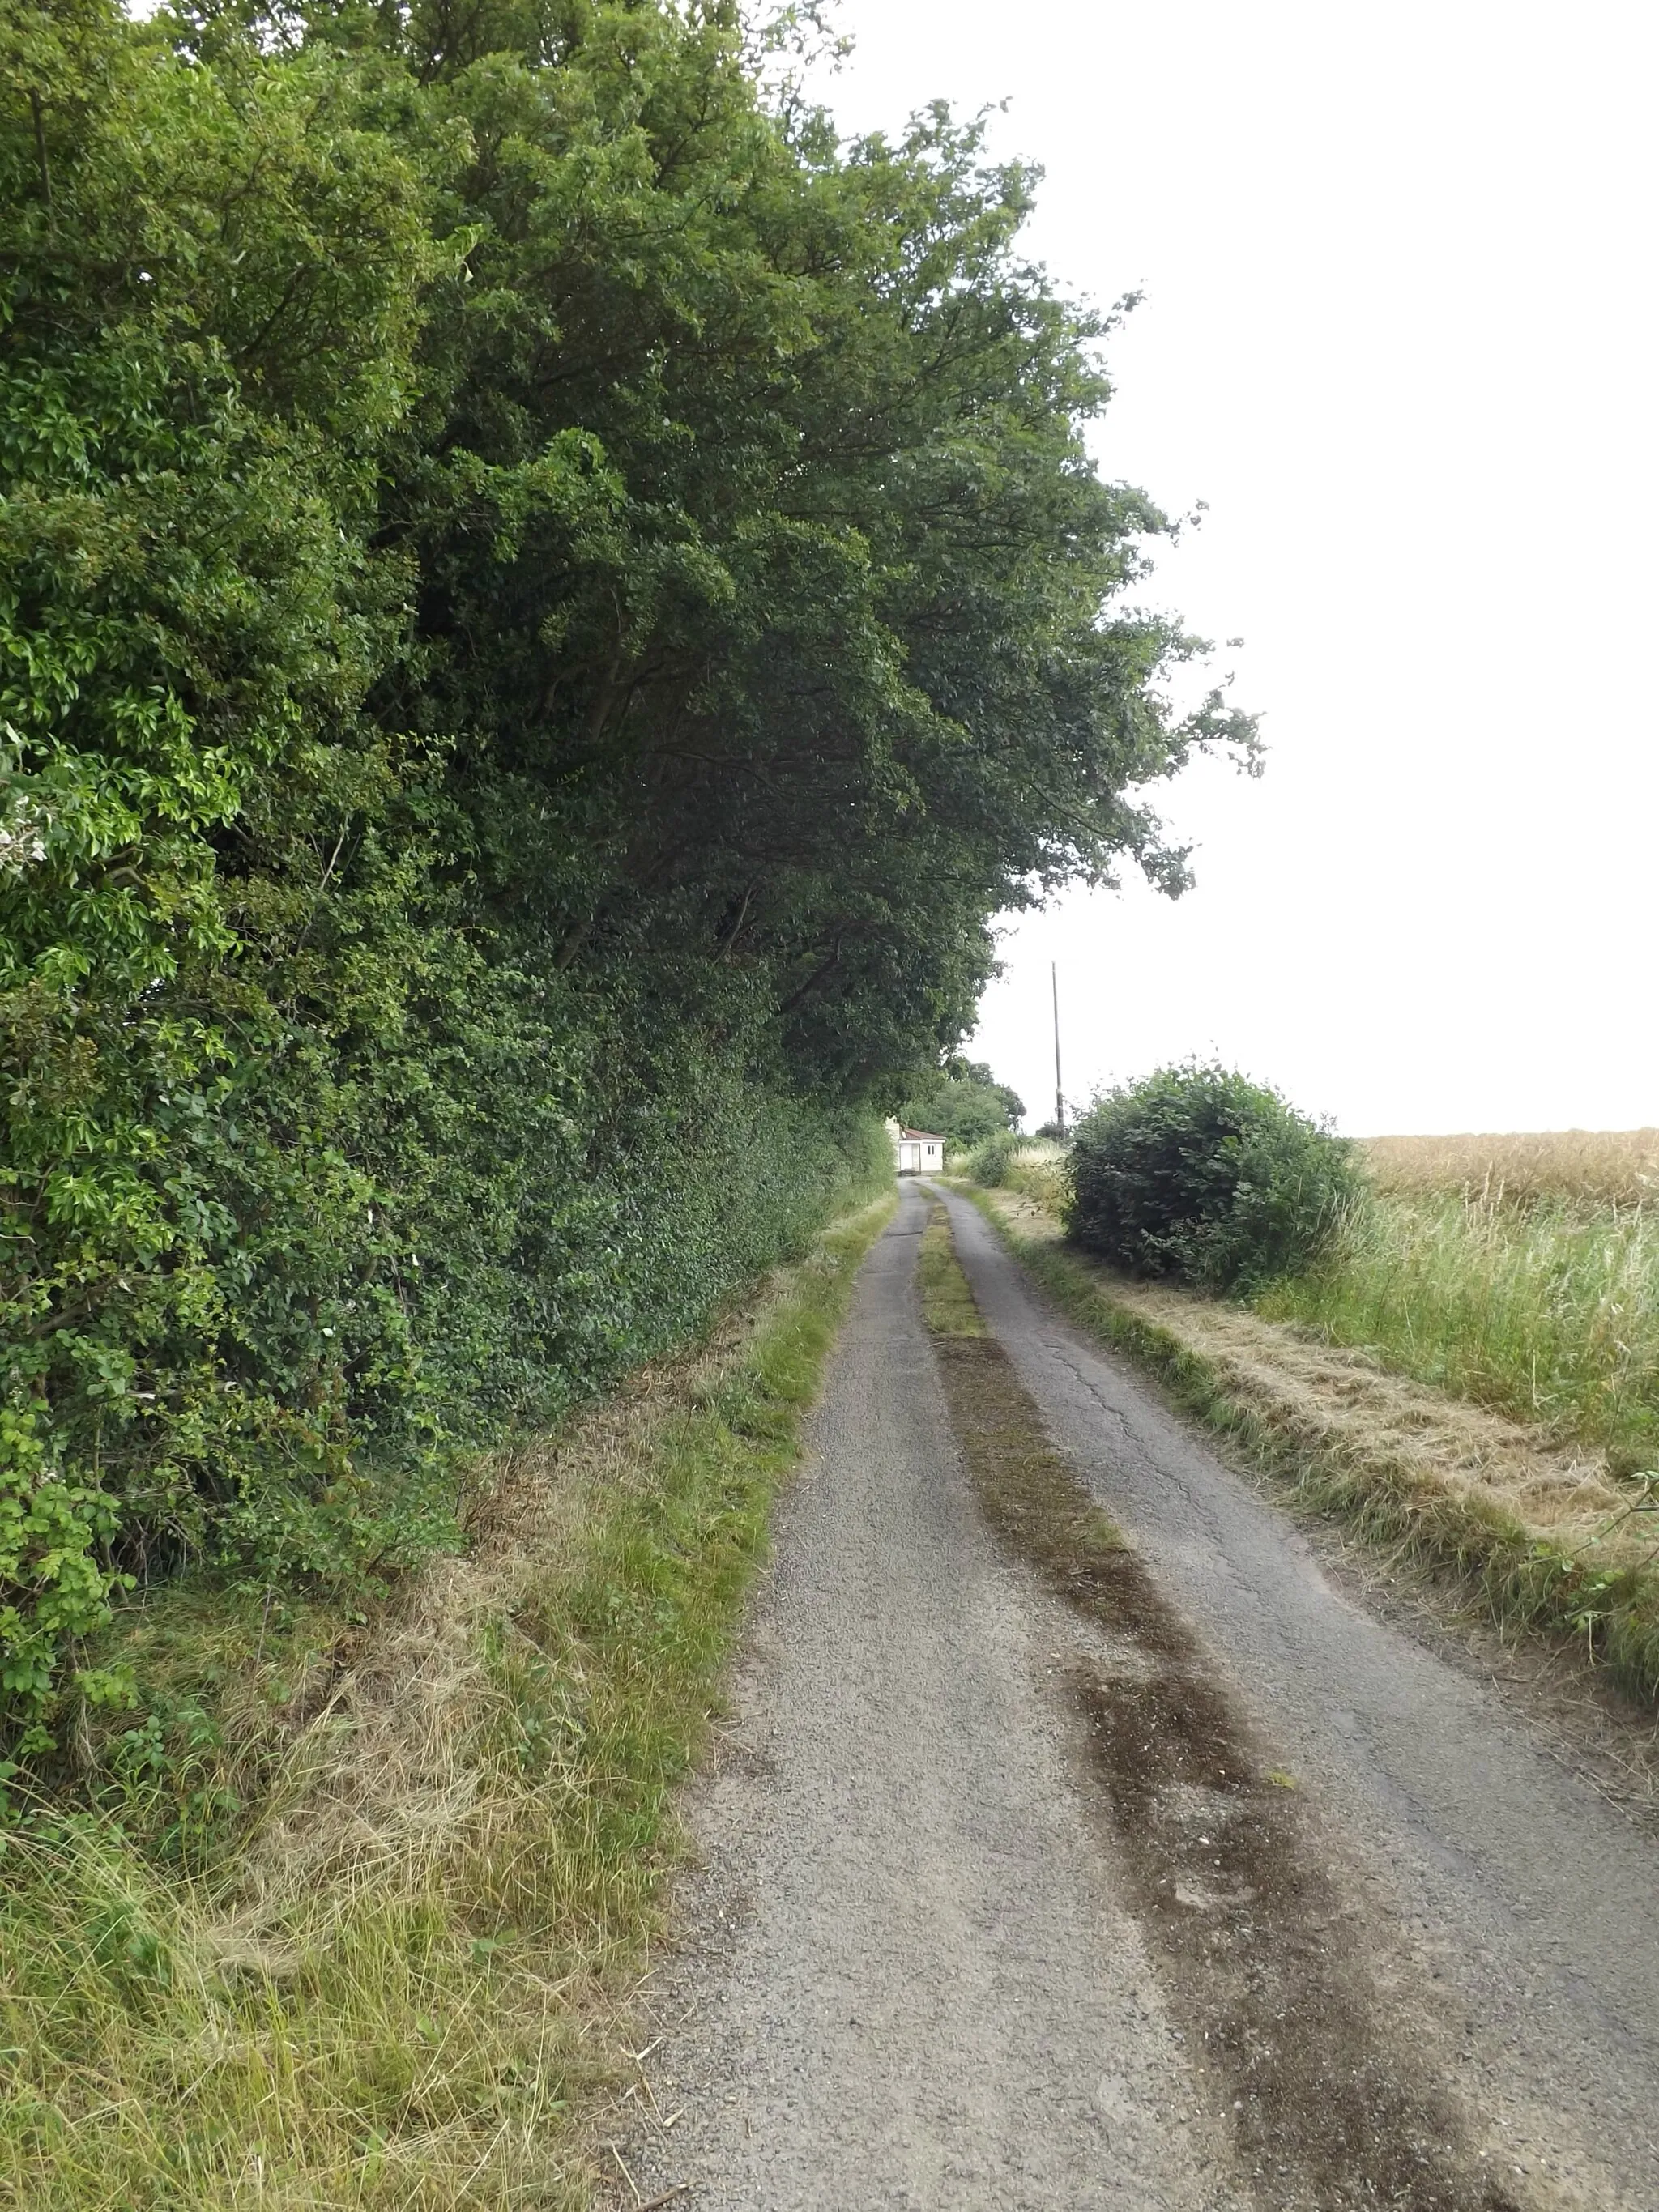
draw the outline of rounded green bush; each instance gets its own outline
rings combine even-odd
[[[990,1133],[967,1152],[961,1164],[961,1171],[980,1187],[1000,1188],[1006,1182],[1009,1167],[1025,1141],[1016,1131],[1005,1129]]]
[[[1075,1128],[1067,1230],[1075,1242],[1133,1274],[1176,1279],[1218,1291],[1247,1291],[1275,1276],[1299,1272],[1318,1256],[1343,1210],[1359,1198],[1364,1186],[1352,1145],[1291,1108],[1278,1093],[1219,1066],[1190,1064],[1165,1069],[1099,1097]]]

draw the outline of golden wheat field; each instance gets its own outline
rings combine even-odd
[[[1378,1137],[1364,1140],[1363,1147],[1379,1188],[1386,1192],[1467,1191],[1496,1199],[1560,1198],[1601,1205],[1659,1201],[1659,1127],[1620,1132],[1580,1131]]]

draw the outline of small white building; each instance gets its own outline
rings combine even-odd
[[[944,1138],[939,1134],[898,1127],[894,1136],[898,1174],[925,1172],[942,1169]]]

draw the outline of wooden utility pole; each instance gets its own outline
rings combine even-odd
[[[1065,1104],[1062,1088],[1058,1004],[1057,963],[1051,961],[1051,985],[1053,1005],[1055,1081],[1055,1124],[1058,1133],[1063,1139],[1065,1132]]]

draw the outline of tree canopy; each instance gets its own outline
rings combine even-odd
[[[928,1081],[911,1088],[901,1110],[901,1119],[908,1126],[923,1128],[947,1138],[956,1146],[968,1147],[996,1133],[1016,1130],[1024,1115],[1024,1103],[1010,1086],[998,1083],[988,1064],[969,1061],[953,1054]]]
[[[1254,744],[1218,691],[1177,714],[1170,679],[1201,645],[1132,600],[1164,519],[1141,493],[1100,480],[1083,440],[1106,398],[1098,319],[1063,301],[1018,246],[1035,181],[939,109],[897,139],[842,143],[823,112],[763,88],[754,37],[726,0],[452,0],[180,6],[135,23],[111,0],[11,0],[0,34],[0,1040],[8,1089],[0,1313],[0,1686],[38,1711],[118,1583],[206,1556],[276,1577],[353,1571],[439,1534],[408,1486],[453,1446],[566,1401],[698,1321],[734,1279],[773,1257],[860,1149],[846,1115],[891,1098],[957,1045],[990,966],[988,917],[1132,859],[1171,888],[1183,872],[1140,794],[1202,745]]]

